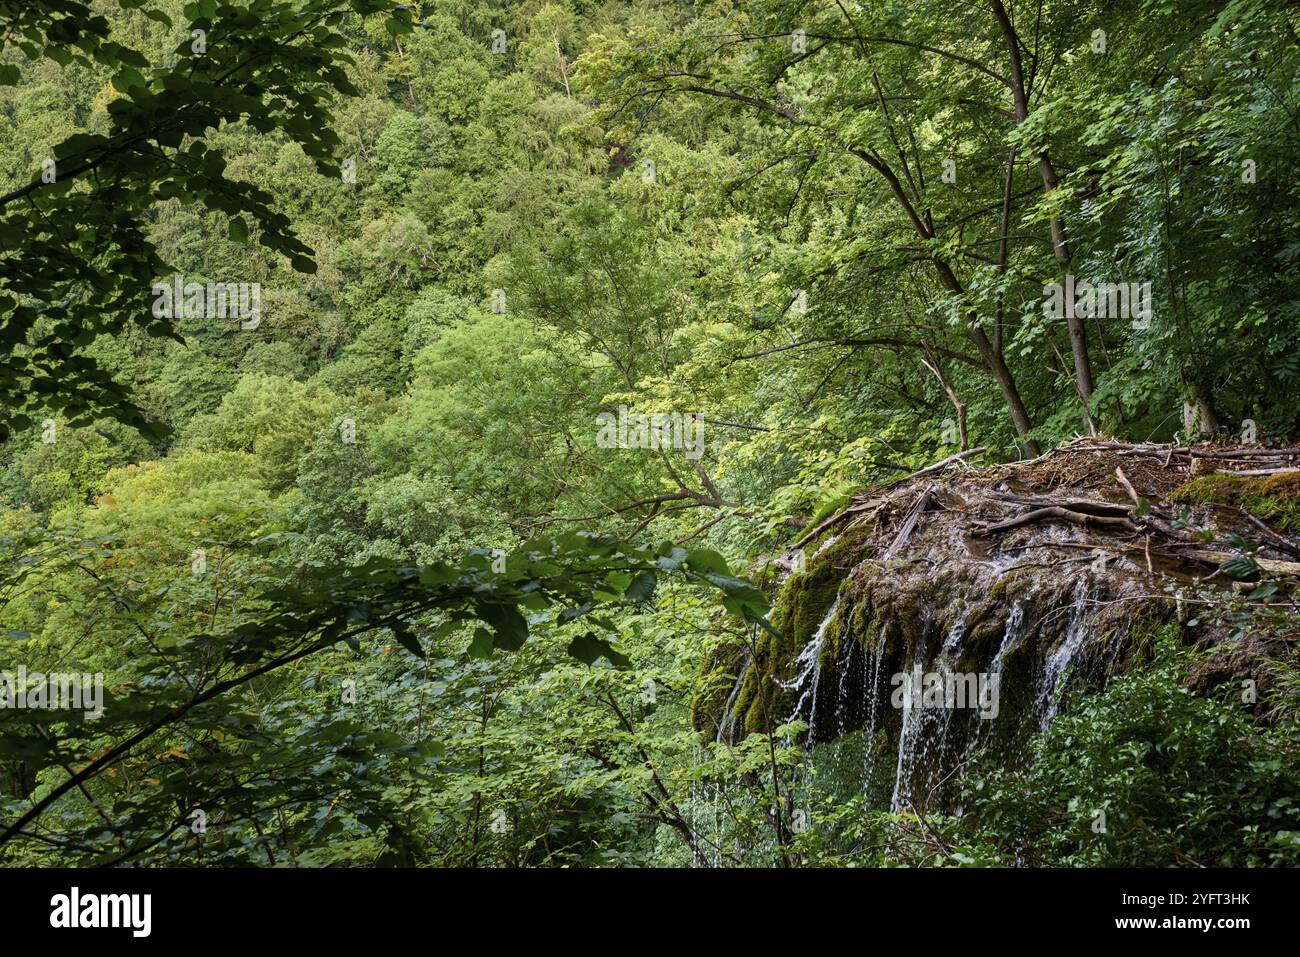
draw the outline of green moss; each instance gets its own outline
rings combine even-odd
[[[1175,501],[1196,505],[1215,504],[1237,506],[1284,531],[1300,531],[1300,473],[1285,473],[1269,476],[1243,476],[1228,474],[1205,475],[1187,482],[1173,492],[1172,497]]]
[[[737,726],[748,732],[769,731],[793,708],[792,694],[781,685],[792,680],[793,663],[802,648],[815,636],[852,568],[862,560],[871,531],[864,526],[844,531],[831,545],[813,558],[816,546],[809,547],[806,571],[793,574],[782,587],[770,619],[779,636],[765,635],[758,639],[753,660],[731,705]],[[735,645],[727,655],[714,655],[703,664],[700,683],[693,701],[693,718],[696,729],[706,733],[719,726],[743,655],[743,646]],[[833,659],[845,634],[845,617],[837,616],[826,634],[822,660]]]
[[[770,675],[764,675],[756,684],[758,689],[745,713],[743,725],[746,732],[759,733],[769,731],[778,724],[783,713],[777,710],[780,698],[783,691]]]
[[[1164,643],[1182,643],[1183,625],[1174,617],[1159,614],[1163,611],[1170,612],[1168,608],[1158,608],[1148,612],[1137,614],[1130,622],[1124,637],[1127,643],[1127,650],[1123,665],[1116,670],[1126,670],[1135,663],[1146,663],[1154,660],[1156,648]],[[1103,640],[1109,642],[1120,636],[1116,630],[1112,630],[1103,636]]]
[[[798,648],[811,639],[833,603],[841,582],[832,569],[822,568],[791,576],[784,589],[772,614],[773,625],[782,634],[782,644],[789,648]]]
[[[691,702],[692,725],[698,731],[711,735],[715,734],[723,715],[723,710],[734,686],[735,676],[743,658],[743,647],[737,644],[728,644],[716,649],[705,656]]]
[[[861,561],[866,550],[870,532],[867,527],[858,527],[845,532],[820,554],[812,555],[815,548],[810,549],[806,571],[791,576],[785,584],[773,613],[773,624],[788,638],[787,645],[799,649],[814,635],[849,572]]]

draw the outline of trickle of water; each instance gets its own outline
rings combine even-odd
[[[864,787],[871,781],[876,763],[875,737],[878,723],[880,695],[880,680],[884,657],[885,642],[883,637],[878,637],[871,655],[870,678],[866,691],[868,700],[868,715],[865,736],[865,752],[863,774]]]
[[[954,718],[954,708],[929,709],[921,707],[904,707],[900,737],[894,789],[891,798],[891,812],[901,811],[904,800],[910,800],[911,789],[919,770],[942,772],[942,768],[926,768],[931,764],[942,761],[946,754]],[[952,673],[956,658],[966,631],[968,606],[964,605],[959,617],[949,630],[934,664],[935,671],[946,676]],[[916,664],[915,660],[908,663],[907,668],[910,672]],[[926,776],[935,779],[940,775],[928,772]],[[923,671],[931,670],[924,666]]]
[[[849,684],[849,678],[852,670],[854,655],[859,645],[855,640],[847,643],[847,653],[843,655],[843,661],[837,662],[839,669],[839,678],[835,710],[837,718],[837,735],[841,737],[846,733],[848,720],[850,691]]]
[[[1023,606],[1020,600],[1016,600],[1013,605],[1008,617],[1003,639],[990,665],[990,673],[1000,674],[1002,670],[1002,665],[1005,654],[1019,642],[1024,633],[1024,613]]]
[[[962,609],[957,620],[951,628],[940,651],[938,662],[945,671],[949,670],[955,655],[958,650],[965,635],[969,603],[963,603]]]
[[[1071,665],[1089,631],[1093,616],[1085,603],[1088,597],[1087,581],[1081,577],[1076,586],[1063,638],[1046,662],[1043,675],[1043,683],[1039,698],[1040,727],[1045,729],[1058,712],[1063,685]]]
[[[809,703],[809,746],[814,742],[814,723],[817,695],[822,670],[821,655],[825,642],[825,634],[840,605],[840,600],[837,596],[812,638],[804,647],[796,660],[796,665],[800,670],[794,681],[788,684],[781,684],[787,689],[801,690],[801,694],[793,710],[786,720],[791,721],[803,714],[805,703]]]
[[[904,780],[910,778],[917,756],[917,743],[923,739],[922,726],[925,712],[922,708],[905,706],[902,712],[894,785],[890,805],[891,812],[898,813],[904,793]],[[905,672],[912,672],[915,661],[908,661],[905,667]]]
[[[816,557],[825,551],[835,543],[840,537],[838,534],[830,536],[822,542],[814,552],[812,557]]]
[[[725,703],[715,739],[715,743],[730,743],[736,720],[733,708],[752,663],[752,653],[747,649],[744,663],[741,670]]]

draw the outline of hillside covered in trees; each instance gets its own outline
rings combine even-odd
[[[9,866],[1297,866],[1300,852],[1300,12],[1281,0],[736,0],[0,0],[0,863]],[[954,703],[952,675],[969,675],[978,700]]]

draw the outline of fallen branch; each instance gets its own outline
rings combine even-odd
[[[1242,508],[1236,507],[1237,511],[1266,536],[1269,543],[1278,550],[1296,557],[1300,557],[1300,546],[1276,532],[1256,516]]]
[[[931,492],[927,488],[913,508],[897,534],[882,556],[882,560],[890,560],[895,553],[909,541],[914,531],[920,516],[929,506],[931,499]]]
[[[986,451],[986,447],[981,446],[964,451],[949,457],[902,478],[895,480],[895,483],[908,481],[915,478],[927,475],[944,469],[949,465]]]
[[[1130,481],[1124,472],[1122,467],[1117,466],[1114,471],[1115,477],[1135,506],[1140,505],[1140,498]]]
[[[1058,505],[1033,510],[1016,517],[992,524],[976,531],[974,535],[985,535],[1047,520],[1058,519],[1087,528],[1111,527],[1134,531],[1138,530],[1136,525],[1127,517],[1096,515],[1077,512]]]
[[[1192,448],[1189,452],[1193,457],[1219,459],[1242,459],[1287,457],[1300,456],[1300,448],[1233,450],[1198,449]]]
[[[880,496],[853,504],[829,517],[795,543],[793,548],[802,548],[825,531],[835,526],[852,514],[874,508],[884,500]],[[967,450],[941,460],[909,475],[892,480],[881,488],[890,488],[920,477],[940,471],[957,462],[987,451],[986,447],[982,446]]]
[[[1272,468],[1237,470],[1213,470],[1201,474],[1212,475],[1225,475],[1249,477],[1257,477],[1284,474],[1291,474],[1300,473],[1300,467],[1282,467],[1280,468]]]
[[[1132,506],[1116,503],[1085,499],[1051,500],[1038,497],[999,495],[999,500],[1017,504],[1044,507],[1059,506],[1078,513],[1102,516],[1128,516],[1132,510]]]
[[[1269,572],[1290,576],[1300,577],[1300,562],[1292,562],[1263,558],[1252,556],[1253,561],[1262,569]],[[1205,550],[1199,553],[1198,557],[1211,562],[1216,562],[1221,565],[1225,562],[1237,557],[1235,553]]]
[[[796,549],[801,549],[820,535],[825,531],[838,524],[854,513],[866,511],[883,503],[883,499],[877,498],[854,504],[832,515],[797,541],[792,547]]]

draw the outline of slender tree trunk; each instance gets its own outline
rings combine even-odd
[[[1089,354],[1086,328],[1083,318],[1075,315],[1073,309],[1067,309],[1067,322],[1074,367],[1076,391],[1082,405],[1084,423],[1090,434],[1096,435],[1096,428],[1090,409],[1094,383]],[[1029,99],[1024,77],[1020,39],[1001,0],[990,0],[990,6],[1004,38],[1008,51],[1015,118],[1017,125],[1023,124],[1029,116]],[[1051,239],[1055,258],[1064,271],[1069,266],[1071,258],[1063,219],[1057,215],[1050,222]],[[1038,153],[1038,165],[1045,192],[1051,193],[1059,186],[1059,180],[1047,150],[1044,146]]]
[[[953,407],[957,417],[956,422],[959,441],[959,451],[964,452],[969,448],[969,443],[967,425],[967,407],[962,401],[944,371],[942,362],[937,355],[927,349],[928,358],[922,358],[921,362],[938,380]]]
[[[1006,365],[1000,343],[996,346],[989,339],[973,312],[969,318],[967,332],[989,372],[998,384],[1025,454],[1033,458],[1041,453],[1037,442],[1027,437],[1032,428],[1032,424],[1019,392],[1010,368]],[[943,285],[952,292],[965,296],[965,289],[948,263],[936,258],[933,262]]]
[[[995,350],[980,326],[971,325],[969,335],[979,351],[1000,389],[1012,418],[1014,427],[1020,437],[1024,454],[1029,457],[1036,457],[1042,452],[1036,441],[1027,437],[1032,427],[1030,419],[1019,393],[1012,373],[1006,363],[1000,350]]]

